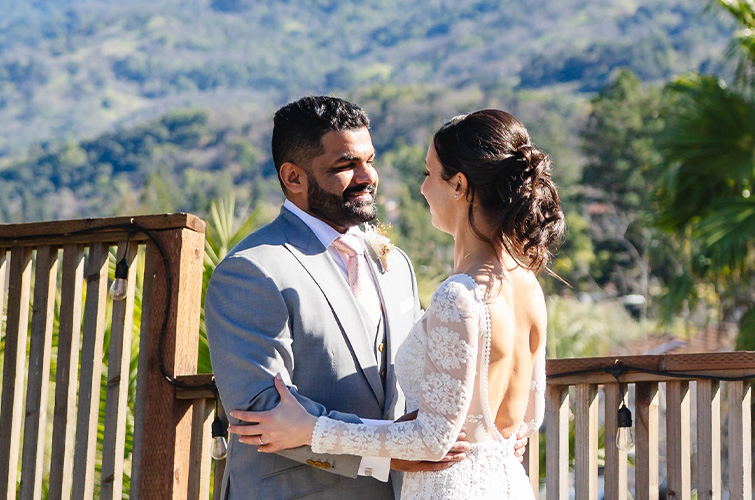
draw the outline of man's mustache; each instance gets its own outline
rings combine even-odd
[[[344,198],[348,198],[350,196],[354,194],[359,194],[368,193],[374,195],[376,191],[376,184],[368,184],[370,185],[357,186],[351,187],[344,190],[343,194]]]

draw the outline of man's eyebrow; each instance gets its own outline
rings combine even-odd
[[[362,159],[362,157],[360,156],[355,155],[347,153],[340,156],[340,157],[336,159],[335,163],[338,163],[348,161],[358,161]],[[375,152],[373,152],[369,155],[369,159],[374,159],[375,157]]]
[[[336,159],[336,162],[353,161],[360,159],[356,156],[351,154],[344,154],[342,155]]]

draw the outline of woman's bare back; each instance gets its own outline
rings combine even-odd
[[[547,315],[542,290],[533,272],[514,265],[506,265],[507,269],[495,269],[501,267],[487,265],[483,271],[477,271],[473,276],[486,292],[486,300],[491,320],[491,346],[488,371],[488,403],[495,420],[495,425],[505,438],[516,432],[524,416],[528,401],[536,353],[544,341],[547,327]]]

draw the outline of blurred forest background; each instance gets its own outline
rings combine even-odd
[[[268,149],[273,112],[284,103],[309,94],[334,94],[360,103],[371,116],[380,177],[380,220],[391,225],[390,235],[414,260],[425,295],[451,272],[450,238],[431,228],[426,204],[419,192],[424,155],[433,131],[455,114],[493,106],[506,109],[526,123],[535,142],[551,155],[568,222],[567,237],[551,268],[571,286],[543,274],[541,281],[549,297],[549,356],[559,357],[669,351],[680,339],[689,351],[693,339],[703,337],[703,350],[734,345],[755,350],[755,253],[755,109],[753,77],[755,13],[748,2],[691,0],[464,0],[385,0],[365,3],[348,0],[133,0],[125,3],[106,0],[0,1],[0,223],[180,211],[192,212],[208,220],[207,274],[235,241],[276,215],[282,198]]]

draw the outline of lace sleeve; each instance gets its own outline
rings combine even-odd
[[[433,294],[426,318],[427,350],[425,354],[419,411],[416,420],[379,426],[341,422],[325,417],[318,418],[312,437],[311,447],[314,452],[390,457],[411,460],[439,460],[444,457],[457,438],[464,422],[473,394],[476,364],[478,336],[480,331],[480,304],[475,297],[475,290],[455,281],[447,281]]]
[[[531,381],[528,402],[524,418],[524,423],[526,427],[526,433],[527,437],[531,436],[534,432],[538,430],[542,423],[544,418],[545,402],[546,376],[545,369],[546,355],[545,348],[546,344],[545,339],[542,339],[541,344],[536,354]]]

